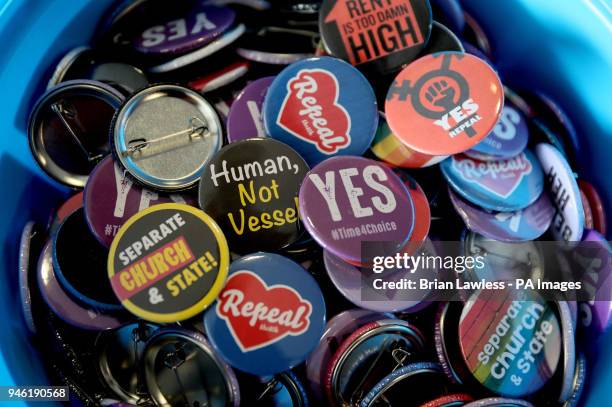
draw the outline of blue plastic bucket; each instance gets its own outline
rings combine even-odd
[[[0,239],[2,257],[0,263],[0,319],[4,327],[0,335],[0,385],[43,385],[49,383],[39,361],[43,357],[31,346],[21,314],[17,283],[17,259],[19,235],[27,220],[46,221],[51,211],[68,192],[42,173],[30,155],[25,131],[28,113],[34,101],[42,92],[53,66],[64,53],[90,39],[102,15],[112,4],[112,0],[0,0],[0,37],[2,44],[0,59]],[[579,173],[595,185],[607,201],[607,212],[612,216],[612,161],[609,156],[612,151],[612,104],[610,98],[612,94],[612,12],[608,0],[564,0],[548,1],[516,0],[510,1],[464,0],[467,10],[480,21],[491,40],[497,64],[505,78],[512,78],[526,87],[540,89],[558,101],[571,118],[580,136]],[[612,405],[612,331],[601,337],[590,361],[587,393],[583,400],[587,406]],[[612,230],[612,217],[608,216],[608,230]]]

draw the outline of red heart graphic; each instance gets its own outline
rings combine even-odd
[[[223,290],[219,296],[216,308],[217,315],[226,322],[231,333],[242,352],[246,352],[262,348],[279,341],[288,335],[299,336],[307,330],[310,324],[309,318],[312,311],[312,305],[309,301],[305,300],[291,287],[284,285],[275,285],[269,286],[257,275],[249,271],[238,271],[229,277]]]
[[[277,124],[288,132],[301,139],[315,145],[320,152],[331,155],[350,144],[351,140],[350,134],[351,121],[349,115],[342,105],[337,104],[339,92],[339,85],[335,76],[330,72],[320,69],[305,69],[299,71],[295,77],[287,82],[287,94],[280,109]]]
[[[501,197],[506,198],[511,195],[520,183],[523,177],[531,173],[532,169],[531,163],[524,152],[517,156],[506,160],[494,161],[483,161],[470,158],[462,154],[452,156],[452,165],[455,170],[458,171],[465,180],[478,184],[480,186]]]

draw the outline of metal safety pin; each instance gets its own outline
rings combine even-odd
[[[68,122],[65,116],[76,120],[77,115],[75,111],[68,108],[63,104],[59,102],[51,104],[51,110],[57,115],[64,126],[87,158],[88,161],[96,161],[103,157],[103,154],[99,154],[92,156],[82,143],[80,139],[75,132]]]
[[[170,368],[173,372],[185,404],[185,406],[190,406],[192,405],[189,401],[184,385],[179,375],[178,368],[184,363],[192,357],[196,357],[192,351],[191,356],[185,353],[185,344],[181,343],[182,344],[175,344],[175,350],[166,354],[164,358],[164,363],[166,367]],[[209,401],[208,394],[204,389],[204,401],[201,403],[197,401],[193,403],[194,406],[198,405],[203,406],[209,406]]]
[[[391,372],[393,372],[404,365],[405,360],[410,357],[411,353],[404,349],[396,346],[399,346],[399,341],[393,341],[388,337],[383,343],[375,359],[371,364],[356,387],[355,390],[351,396],[350,403],[351,406],[359,404],[365,393],[364,387],[366,380],[377,364],[378,364],[384,353],[390,350],[392,357],[395,363]]]
[[[193,117],[189,120],[190,128],[166,135],[152,140],[148,140],[145,138],[139,138],[131,140],[126,150],[122,152],[122,156],[126,157],[142,151],[142,150],[155,144],[161,143],[182,136],[187,135],[189,140],[191,140],[196,137],[204,138],[210,135],[208,128],[202,120],[196,117]]]
[[[144,322],[140,321],[137,327],[133,329],[131,334],[132,344],[132,350],[134,357],[136,366],[140,366],[141,362],[138,349],[139,344],[142,344],[144,346],[150,335],[149,329]],[[144,380],[142,369],[138,369],[137,373],[138,387],[137,391],[141,396],[141,399],[136,402],[141,403],[147,401],[147,398],[142,396],[147,393],[145,385],[145,378]]]
[[[268,393],[270,393],[279,382],[277,378],[275,377],[266,383],[266,386],[261,393],[257,398],[257,401],[261,401]],[[273,393],[271,394],[276,394],[281,389],[278,389]]]

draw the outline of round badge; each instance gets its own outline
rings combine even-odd
[[[581,399],[582,394],[585,388],[586,383],[587,371],[587,358],[583,352],[579,352],[576,359],[576,363],[575,372],[572,385],[572,392],[570,397],[563,405],[563,407],[574,407],[578,406]]]
[[[517,399],[512,399],[497,397],[490,397],[465,404],[465,407],[534,407],[534,405],[528,401]]]
[[[495,160],[513,157],[521,153],[527,145],[529,135],[526,120],[517,108],[514,107],[507,101],[502,109],[502,113],[499,121],[495,126],[492,132],[479,143],[472,148],[464,153],[471,157],[483,160]]]
[[[389,247],[383,247],[395,253],[403,248],[410,237],[414,226],[414,207],[406,186],[392,170],[376,161],[359,157],[334,157],[321,163],[308,173],[300,189],[299,200],[304,226],[317,242],[331,253],[352,264],[363,264],[361,245],[364,240],[389,243]]]
[[[34,309],[40,309],[40,297],[35,289],[36,285],[36,272],[37,262],[43,247],[45,235],[41,226],[32,221],[28,221],[25,225],[20,237],[19,248],[18,273],[19,287],[22,315],[27,327],[32,335],[37,333],[37,328],[34,313]]]
[[[490,290],[475,293],[465,305],[461,314],[459,326],[459,337],[461,352],[468,368],[476,380],[492,392],[505,396],[516,397],[524,397],[537,391],[552,378],[559,364],[562,342],[559,323],[552,307],[533,291],[522,291],[515,294]]]
[[[35,159],[44,171],[59,182],[74,188],[83,188],[89,174],[98,162],[109,153],[108,133],[111,120],[124,99],[123,95],[112,87],[101,82],[85,80],[74,80],[62,83],[48,90],[36,103],[29,118],[28,132],[30,148]]]
[[[195,201],[190,196],[174,194],[169,195],[146,189],[135,183],[125,175],[125,171],[109,156],[102,160],[90,175],[86,184],[84,194],[84,204],[85,216],[90,229],[99,242],[108,248],[111,244],[113,239],[124,222],[138,212],[154,204],[172,202],[194,205]]]
[[[525,208],[535,202],[540,196],[544,188],[544,176],[540,164],[531,151],[526,150],[513,158],[495,161],[483,161],[470,158],[462,154],[455,155],[441,163],[440,167],[444,176],[454,191],[470,202],[487,210],[500,211],[515,211]]]
[[[579,180],[578,183],[580,189],[584,194],[588,202],[591,209],[593,220],[593,228],[603,235],[606,235],[607,225],[606,215],[602,198],[598,192],[592,184],[583,180]]]
[[[462,43],[456,35],[448,28],[442,24],[434,20],[433,22],[431,34],[426,46],[421,52],[420,56],[421,56],[448,51],[464,52],[464,48]]]
[[[440,302],[435,316],[434,333],[434,340],[437,358],[447,378],[453,383],[463,384],[469,376],[463,359],[460,355],[458,336],[458,323],[463,303],[456,301],[449,302]]]
[[[584,228],[587,229],[592,229],[594,228],[593,217],[593,213],[588,200],[582,188],[579,188],[580,196],[583,207],[584,215]]]
[[[98,371],[105,385],[113,391],[115,395],[129,404],[138,404],[144,402],[148,396],[142,375],[140,362],[143,357],[143,350],[147,341],[157,329],[158,327],[142,322],[125,325],[117,329],[102,332],[96,340]]]
[[[340,343],[328,364],[323,378],[325,391],[328,401],[328,405],[360,405],[360,401],[372,385],[387,377],[402,366],[408,364],[414,360],[423,356],[425,336],[413,325],[403,320],[395,319],[381,319],[361,326]],[[367,371],[367,383],[363,378]]]
[[[371,151],[377,158],[394,166],[405,168],[419,168],[428,167],[438,163],[448,157],[446,156],[434,156],[421,153],[411,149],[403,143],[394,135],[382,114],[381,115],[375,136],[371,146]]]
[[[518,243],[506,243],[490,239],[476,233],[466,231],[461,237],[463,246],[463,255],[475,257],[482,256],[482,264],[475,266],[465,267],[464,272],[456,272],[458,280],[466,282],[489,281],[513,282],[517,279],[536,281],[544,277],[545,265],[545,258],[540,248],[535,241],[529,241]],[[469,297],[471,291],[465,287],[460,293],[462,298]]]
[[[195,208],[182,204],[166,203],[151,207],[139,212],[128,220],[120,229],[111,246],[108,261],[108,275],[115,294],[125,308],[134,314],[146,320],[159,323],[180,321],[192,317],[203,310],[214,301],[221,290],[227,274],[229,259],[229,252],[225,238],[220,228],[210,216]]]
[[[282,256],[268,253],[257,253],[240,258],[232,263],[227,281],[223,290],[219,295],[216,305],[205,313],[204,320],[206,332],[213,345],[231,365],[243,371],[260,376],[270,375],[284,371],[304,361],[317,345],[325,327],[325,305],[322,293],[316,281],[298,264]]]
[[[576,333],[573,322],[571,310],[568,301],[556,301],[561,328],[563,349],[562,354],[562,383],[558,401],[562,403],[569,399],[572,393],[576,364]]]
[[[170,326],[157,330],[147,342],[144,350],[144,354],[141,362],[143,374],[150,397],[156,406],[179,406],[240,407],[240,393],[236,376],[230,366],[218,356],[204,336],[200,332]]]
[[[106,262],[109,251],[99,243],[89,231],[85,218],[84,210],[80,208],[68,216],[57,229],[53,236],[53,267],[59,283],[66,292],[73,296],[76,300],[90,307],[113,312],[121,311],[122,308],[114,294],[106,276]]]
[[[123,63],[113,62],[107,59],[90,48],[81,46],[69,51],[59,62],[47,85],[47,89],[69,80],[79,80],[83,79],[99,81],[109,84],[121,91],[127,94],[131,93],[139,89],[146,87],[149,83],[144,73],[137,67]]]
[[[595,230],[585,230],[582,242],[572,253],[576,266],[584,270],[585,275],[584,282],[589,292],[595,292],[595,301],[580,302],[580,320],[582,327],[586,328],[588,334],[596,338],[608,329],[612,324],[612,249],[607,239]]]
[[[459,394],[452,394],[443,396],[431,401],[421,405],[420,407],[457,407],[464,406],[468,402],[473,401],[473,397],[467,394],[457,393]]]
[[[362,155],[371,145],[378,123],[378,113],[374,91],[365,77],[355,68],[343,61],[328,56],[303,60],[289,65],[274,80],[269,88],[264,101],[263,111],[265,128],[268,135],[293,147],[312,166],[332,156],[339,155]]]
[[[199,94],[189,89],[175,85],[163,84],[146,88],[131,96],[117,113],[112,130],[116,159],[138,181],[154,189],[173,190],[185,189],[196,183],[206,163],[220,149],[222,142],[222,128],[218,117],[213,107]]]
[[[322,401],[324,397],[322,386],[322,382],[327,366],[337,347],[342,342],[354,331],[360,327],[374,321],[391,318],[392,314],[382,314],[357,308],[341,312],[328,321],[324,332],[320,340],[318,345],[310,355],[306,361],[306,374],[311,389],[317,400]]]
[[[65,322],[80,329],[95,330],[101,330],[112,329],[120,326],[128,320],[124,314],[120,312],[108,312],[98,307],[93,307],[83,303],[77,303],[64,289],[60,284],[53,266],[52,242],[46,243],[40,256],[37,268],[37,275],[38,283],[42,297],[49,308]]]
[[[224,230],[232,251],[238,253],[248,253],[260,250],[276,251],[289,245],[297,240],[303,232],[298,211],[298,194],[300,185],[309,169],[306,163],[293,149],[277,140],[256,138],[239,141],[226,146],[212,158],[202,174],[199,193],[200,207],[214,219]]]
[[[535,147],[536,153],[544,171],[546,179],[546,185],[547,191],[552,201],[556,211],[550,230],[555,239],[570,242],[577,242],[581,240],[583,234],[584,224],[584,210],[582,206],[579,189],[572,170],[567,161],[557,149],[550,144],[540,143]]]
[[[447,385],[443,375],[443,371],[439,364],[431,362],[416,362],[399,367],[381,380],[360,400],[359,407],[373,407],[384,403],[391,406],[404,404],[406,400],[406,390],[410,388],[410,402],[414,405],[421,405],[427,402],[433,398],[438,397],[447,392]]]
[[[186,54],[180,55],[162,63],[149,68],[148,71],[154,74],[162,74],[170,72],[202,60],[209,57],[214,54],[219,56],[219,51],[228,49],[229,45],[233,43],[245,33],[246,27],[242,24],[238,24],[220,35],[212,41],[204,46]],[[234,70],[234,74],[239,74],[242,70]],[[213,87],[211,83],[209,86]]]
[[[184,53],[203,46],[219,36],[233,24],[235,17],[235,12],[227,7],[218,7],[200,2],[192,1],[190,8],[181,17],[171,12],[159,17],[156,22],[149,20],[149,25],[135,35],[132,41],[134,48],[141,53],[159,55]]]
[[[371,62],[379,72],[383,73],[392,71],[416,58],[429,39],[432,24],[431,9],[428,0],[399,0],[356,2],[348,0],[324,0],[319,15],[319,26],[323,42],[332,55],[343,59],[355,66]]]
[[[357,306],[361,308],[378,312],[414,312],[420,310],[425,304],[400,289],[383,289],[382,282],[391,283],[397,282],[401,284],[401,280],[411,279],[411,270],[403,269],[385,272],[382,276],[368,271],[364,272],[357,267],[343,261],[329,252],[324,250],[324,260],[325,268],[330,279],[334,285],[343,296]],[[375,280],[379,280],[378,284]]]
[[[227,138],[229,143],[249,138],[258,137],[268,137],[264,127],[262,113],[264,99],[269,87],[274,79],[274,76],[261,78],[248,84],[233,102],[230,108],[227,120]]]
[[[542,194],[535,202],[524,209],[512,212],[488,212],[465,201],[449,189],[449,193],[453,206],[465,223],[467,228],[488,238],[506,242],[516,242],[534,240],[541,236],[548,230],[555,212],[551,202],[546,193]]]
[[[491,132],[500,117],[504,97],[502,85],[495,71],[485,62],[474,56],[457,52],[444,52],[425,56],[411,63],[399,73],[387,93],[385,111],[390,128],[401,141],[414,150],[431,155],[448,155],[462,152],[474,146]]]

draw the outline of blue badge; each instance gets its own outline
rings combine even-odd
[[[544,178],[541,166],[537,158],[529,150],[525,150],[517,156],[508,159],[495,161],[483,161],[470,158],[463,154],[454,155],[441,163],[441,169],[446,179],[455,192],[470,202],[485,209],[499,211],[515,211],[527,207],[538,199],[543,190],[544,184]]]
[[[280,255],[260,252],[243,257],[232,263],[227,281],[215,304],[206,312],[204,318],[205,330],[212,344],[228,363],[234,367],[248,373],[260,376],[272,375],[286,370],[304,361],[317,345],[325,327],[325,306],[322,293],[316,281],[299,265],[291,260]]]
[[[467,156],[478,159],[487,161],[504,159],[516,156],[526,148],[529,135],[528,127],[525,118],[518,109],[506,101],[499,121],[489,135],[471,149],[465,152]]]
[[[469,203],[459,197],[449,189],[449,194],[453,205],[468,229],[494,240],[508,242],[518,242],[535,240],[546,232],[551,224],[555,210],[547,194],[543,192],[534,203],[522,210],[506,212],[493,212],[484,210]]]
[[[271,84],[264,101],[263,114],[266,132],[272,137],[289,145],[299,152],[311,167],[329,157],[339,155],[362,155],[369,147],[374,137],[378,122],[377,104],[374,92],[368,81],[358,70],[342,60],[329,57],[307,59],[291,64],[280,73]]]

